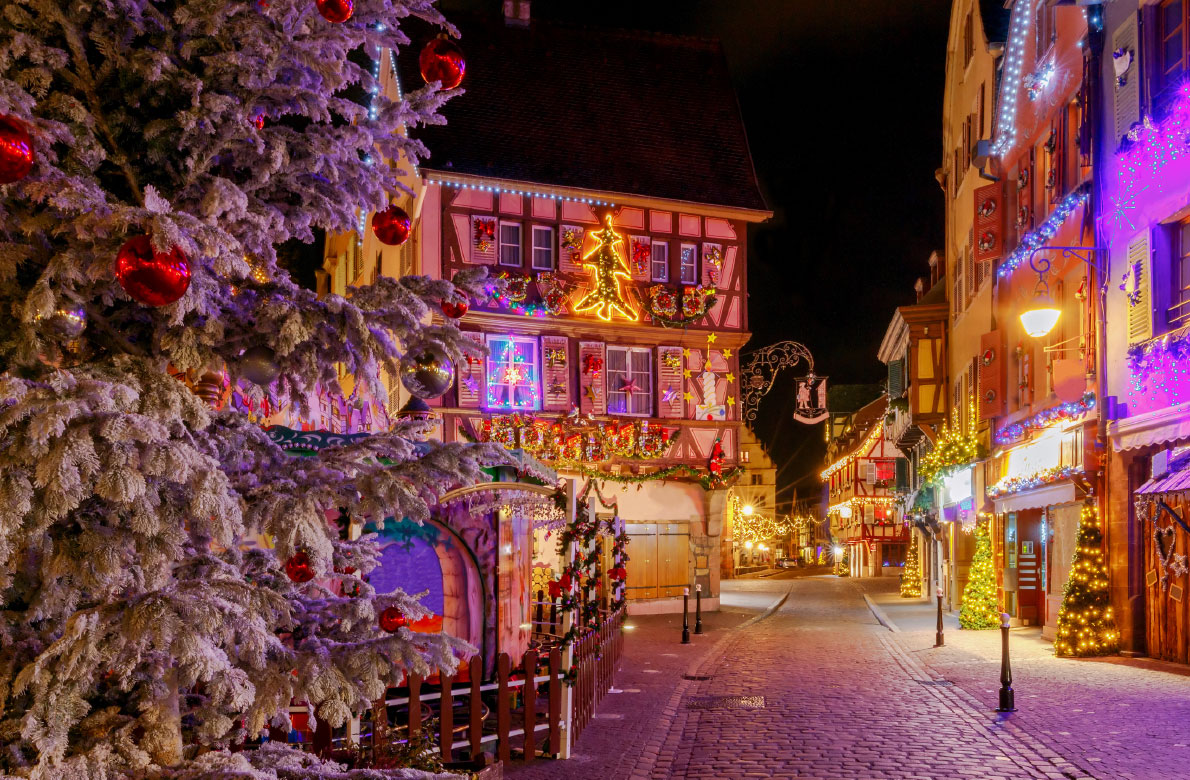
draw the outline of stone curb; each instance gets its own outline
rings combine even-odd
[[[891,632],[900,634],[900,630],[879,605],[864,592],[863,597],[869,608],[879,623],[884,626]]]

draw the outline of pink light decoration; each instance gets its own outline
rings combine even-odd
[[[1145,117],[1141,126],[1134,128],[1128,135],[1129,146],[1118,155],[1119,192],[1115,201],[1125,204],[1134,203],[1138,194],[1146,190],[1159,195],[1171,183],[1180,189],[1190,172],[1190,148],[1186,145],[1190,137],[1190,80],[1179,86],[1167,116],[1157,124],[1149,117]]]

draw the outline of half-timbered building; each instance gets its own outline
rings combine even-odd
[[[461,270],[481,265],[502,282],[486,300],[473,300],[460,325],[487,348],[487,357],[457,365],[454,387],[431,403],[444,440],[487,439],[529,451],[565,475],[592,478],[614,493],[629,533],[628,595],[637,610],[669,609],[700,585],[704,609],[717,605],[727,488],[739,462],[740,399],[738,353],[748,339],[746,255],[747,226],[770,216],[758,188],[722,49],[716,41],[635,32],[583,30],[531,20],[457,17],[467,55],[465,93],[444,108],[447,125],[413,131],[431,150],[410,182],[417,196],[394,199],[416,220],[412,239],[403,247],[385,247],[365,228],[360,237],[327,242],[326,276],[345,285],[410,271],[448,279]],[[382,76],[390,95],[400,93],[400,78],[420,86],[414,45],[408,60],[382,61]],[[409,397],[394,383],[388,406],[397,408]]]

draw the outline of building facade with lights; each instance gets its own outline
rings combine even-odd
[[[889,396],[883,395],[847,417],[845,422],[833,414],[831,421],[832,429],[840,422],[842,427],[828,432],[827,467],[820,475],[826,489],[829,503],[827,514],[834,545],[846,549],[850,576],[862,577],[881,576],[885,566],[902,566],[909,536],[896,508],[898,460],[903,460],[890,434],[886,420],[889,410]]]
[[[1088,17],[1084,7],[1015,3],[1010,16],[987,173],[1000,179],[976,192],[974,207],[977,233],[982,215],[995,224],[987,229],[988,258],[995,270],[992,318],[970,372],[974,412],[990,425],[989,459],[974,473],[977,519],[990,521],[1002,606],[1017,624],[1042,626],[1043,636],[1053,638],[1085,498],[1099,493],[1099,460],[1095,447],[1098,418],[1100,313],[1094,292],[1100,281],[1084,257],[1095,243],[1090,203],[1093,126],[1088,82],[1084,77],[1088,55]],[[985,233],[976,236],[977,251]]]
[[[448,279],[461,270],[482,266],[501,282],[485,300],[473,300],[460,324],[489,354],[456,366],[454,385],[442,397],[428,401],[443,441],[490,440],[527,451],[567,476],[594,480],[615,498],[630,537],[627,594],[634,612],[680,609],[683,590],[701,586],[704,608],[716,608],[721,574],[731,571],[729,489],[740,473],[739,349],[748,341],[746,227],[770,216],[758,188],[722,50],[715,41],[622,31],[601,31],[540,22],[457,15],[464,41],[484,42],[467,51],[466,93],[446,104],[446,125],[412,131],[431,153],[408,173],[415,196],[396,200],[414,219],[413,236],[404,247],[383,247],[364,223],[359,236],[328,242],[327,272],[335,290],[388,274],[417,273]],[[386,77],[390,90],[399,90],[398,76],[418,85],[416,47],[407,47]],[[402,406],[409,396],[394,383],[388,406]],[[639,74],[643,60],[653,64],[647,80]]]
[[[1003,208],[988,213],[980,208],[990,192],[999,191],[1003,183],[989,182],[986,173],[987,146],[995,123],[996,88],[1010,13],[999,3],[980,0],[952,0],[943,106],[943,163],[938,172],[945,203],[945,247],[943,257],[949,307],[946,353],[944,396],[931,412],[941,411],[941,422],[965,430],[975,430],[986,441],[988,421],[972,411],[970,402],[978,382],[978,361],[984,349],[984,334],[993,329],[993,299],[992,266],[1003,244]],[[937,507],[936,518],[939,523],[939,572],[946,609],[953,610],[960,606],[975,548],[969,524],[962,523],[960,502]],[[974,473],[974,492],[982,493],[981,473]]]
[[[1105,5],[1099,77],[1102,109],[1098,128],[1096,201],[1101,204],[1097,244],[1105,248],[1099,259],[1111,270],[1106,289],[1107,340],[1104,414],[1111,453],[1108,471],[1105,534],[1110,572],[1110,588],[1123,648],[1182,663],[1190,663],[1190,605],[1186,561],[1187,477],[1186,454],[1190,447],[1190,209],[1190,160],[1184,151],[1190,136],[1190,87],[1186,86],[1190,56],[1190,3],[1173,0],[1155,3],[1124,0]]]

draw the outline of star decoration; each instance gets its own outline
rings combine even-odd
[[[731,357],[732,351],[729,347],[728,349],[724,349],[722,352],[722,356],[726,359]]]
[[[735,402],[734,396],[728,395],[725,404],[730,407],[734,406]]]
[[[716,342],[717,337],[717,333],[711,333],[707,335],[707,340],[708,344],[712,344]]]
[[[637,386],[635,379],[626,379],[628,380],[623,380],[619,388],[619,391],[628,393],[637,392],[641,389]]]
[[[597,394],[594,385],[588,385],[584,387],[584,393],[591,402],[593,404],[597,402]]]
[[[683,396],[685,401],[690,403],[693,399],[693,395],[689,392],[685,392]]]
[[[675,399],[677,395],[677,391],[671,386],[669,386],[664,390],[662,398],[663,402],[669,403]]]
[[[687,348],[683,348],[682,352],[683,356],[683,357],[688,358],[690,357],[690,350]]]
[[[730,373],[727,373],[725,379],[730,383],[731,383],[735,382],[735,378],[734,374]]]

